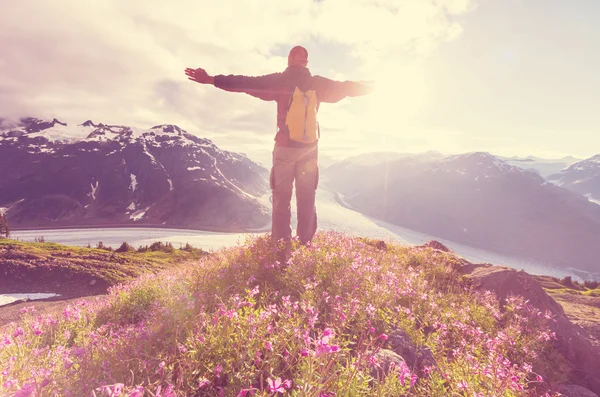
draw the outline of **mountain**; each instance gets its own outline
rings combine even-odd
[[[387,176],[395,168],[401,165],[407,169],[412,164],[421,164],[425,162],[436,160],[444,157],[440,152],[431,151],[422,153],[381,152],[367,153],[350,157],[336,162],[323,170],[322,175],[322,185],[336,191],[346,194],[351,194],[360,191],[367,191],[375,188],[386,180]],[[354,178],[348,178],[351,174]]]
[[[511,157],[507,157],[497,156],[502,160],[511,165],[519,167],[528,170],[532,170],[540,174],[541,177],[547,178],[552,175],[560,172],[575,163],[581,160],[571,156],[567,156],[559,159],[549,159],[539,158],[534,156],[520,157],[515,156]]]
[[[430,234],[453,241],[501,253],[534,259],[554,266],[592,271],[600,271],[597,258],[600,254],[600,206],[590,203],[585,197],[549,183],[536,173],[513,166],[488,153],[470,153],[426,161],[406,157],[395,162],[353,169],[349,174],[348,169],[334,168],[326,169],[329,187],[342,193],[345,201],[355,209],[374,217],[400,226]]]
[[[221,150],[209,140],[197,137],[174,125],[158,125],[146,130],[127,126],[109,125],[88,121],[78,125],[68,125],[56,119],[49,121],[25,117],[15,124],[0,123],[0,195],[0,204],[13,228],[118,225],[124,226],[147,225],[218,230],[240,230],[263,227],[268,224],[268,212],[257,198],[266,192],[268,185],[268,171],[241,155]]]
[[[586,196],[591,201],[600,204],[600,154],[587,159],[573,164],[559,173],[553,175],[548,178],[563,187]]]
[[[571,156],[567,156],[559,159],[551,159],[541,158],[533,156],[521,157],[516,156],[510,157],[496,156],[500,159],[511,165],[527,170],[536,172],[541,176],[545,178],[560,172],[575,163],[581,160]],[[423,160],[432,160],[439,159],[445,156],[441,153],[434,151],[427,151],[429,152],[417,153],[383,152],[367,153],[352,157],[339,161],[331,165],[348,167],[357,166],[372,166],[380,164],[384,162],[390,163],[405,158],[411,158]]]

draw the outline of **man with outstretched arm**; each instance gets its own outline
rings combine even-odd
[[[203,84],[210,84],[225,91],[244,93],[266,101],[275,101],[277,105],[277,130],[273,155],[273,163],[270,176],[270,186],[272,190],[272,237],[277,241],[283,239],[290,242],[292,236],[291,223],[291,200],[294,181],[296,188],[297,214],[298,222],[296,234],[303,244],[309,244],[317,229],[317,215],[315,205],[315,196],[319,178],[318,155],[318,141],[321,134],[317,119],[318,110],[321,103],[335,103],[347,97],[361,96],[371,92],[371,88],[366,82],[337,81],[311,74],[308,65],[308,52],[304,47],[296,46],[288,53],[288,67],[282,72],[255,77],[236,75],[221,75],[211,76],[202,68],[188,68],[184,71],[190,80]]]

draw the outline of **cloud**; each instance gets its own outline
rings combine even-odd
[[[344,63],[345,78],[364,78],[426,57],[441,44],[459,36],[462,29],[457,17],[473,10],[477,0],[263,0],[259,2],[234,0],[208,1],[181,1],[171,4],[163,1],[119,0],[60,0],[53,2],[23,0],[14,3],[0,14],[0,46],[2,53],[0,64],[0,117],[12,118],[26,116],[55,117],[78,123],[87,119],[145,127],[160,123],[176,123],[198,135],[218,137],[226,132],[231,147],[243,147],[244,139],[255,133],[271,143],[275,128],[275,105],[241,94],[234,94],[189,82],[183,73],[185,67],[205,67],[210,73],[263,74],[283,70],[287,49],[298,42],[309,46],[312,58],[328,64],[327,69],[316,69],[317,73],[336,71],[336,64]],[[332,56],[324,47],[344,49],[341,56]]]

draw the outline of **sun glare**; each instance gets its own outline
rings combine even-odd
[[[375,91],[365,98],[365,123],[363,127],[374,128],[382,132],[389,130],[393,132],[399,126],[409,124],[419,116],[431,102],[432,90],[424,75],[423,71],[416,67],[403,67],[399,66],[392,68],[382,68],[375,76]]]

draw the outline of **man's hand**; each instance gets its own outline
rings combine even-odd
[[[214,77],[209,75],[204,69],[200,68],[194,69],[190,68],[186,68],[185,73],[188,77],[188,79],[196,82],[202,84],[214,84]]]

